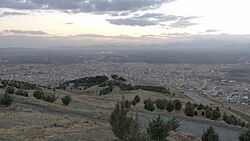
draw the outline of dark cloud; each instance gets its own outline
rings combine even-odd
[[[39,10],[43,9],[48,10],[68,10],[74,12],[107,12],[118,11],[116,12],[123,11],[137,11],[143,9],[151,9],[156,8],[165,3],[173,1],[174,0],[1,0],[0,3],[0,8],[6,8],[26,10],[34,10],[39,9]]]
[[[16,16],[25,15],[29,15],[27,13],[17,12],[2,12],[1,14],[0,12],[0,17],[11,16]]]
[[[167,15],[160,13],[145,13],[147,14],[139,15],[135,15],[131,17],[121,18],[107,19],[106,21],[110,22],[112,24],[118,25],[135,26],[147,26],[158,25],[163,26],[167,25],[163,23],[173,21],[176,21],[169,26],[172,27],[185,27],[189,26],[194,23],[192,23],[188,21],[195,18],[199,18],[197,17],[191,16],[187,17],[171,15]]]
[[[4,34],[8,34],[23,35],[50,35],[45,32],[41,31],[26,30],[16,30],[12,29],[10,30],[4,30],[3,32]]]

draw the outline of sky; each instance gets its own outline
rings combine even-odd
[[[250,10],[250,0],[0,0],[0,47],[38,47],[61,46],[83,46],[99,44],[146,44],[165,43],[169,42],[191,40],[199,38],[213,38],[244,41],[248,41],[250,32],[250,20],[249,16]]]

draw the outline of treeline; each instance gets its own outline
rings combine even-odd
[[[99,85],[107,81],[108,81],[108,77],[106,76],[96,76],[94,77],[86,77],[82,78],[69,81],[65,82],[62,84],[60,84],[58,88],[61,89],[65,90],[67,86],[69,86],[70,83],[72,83],[74,88],[83,87],[83,89],[85,89],[89,88],[93,86]]]
[[[14,80],[1,80],[0,78],[0,84],[1,82],[4,86],[4,87],[8,86],[15,87],[19,89],[24,89],[33,90],[37,88],[37,85],[36,84],[32,84],[27,82],[18,81]]]

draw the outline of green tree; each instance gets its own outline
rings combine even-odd
[[[200,103],[197,108],[197,110],[203,110],[205,106],[201,103]]]
[[[52,103],[56,101],[57,98],[55,94],[48,94],[50,93],[46,94],[43,96],[43,99],[44,101]]]
[[[134,99],[136,102],[137,103],[141,102],[140,101],[140,99],[139,95],[136,95]]]
[[[7,94],[4,94],[2,98],[0,100],[0,104],[3,105],[7,106],[11,105],[14,100],[14,99],[11,95]]]
[[[68,95],[65,96],[61,99],[64,105],[68,105],[72,100],[72,98]]]
[[[175,108],[175,106],[173,102],[171,101],[173,100],[169,100],[166,104],[166,109],[168,112],[172,112]]]
[[[36,90],[33,94],[33,96],[37,99],[42,99],[44,95],[44,92],[40,89]]]
[[[208,119],[212,119],[213,117],[213,112],[212,108],[209,108],[205,110],[205,117]]]
[[[176,118],[172,119],[167,122],[163,121],[160,116],[160,115],[155,119],[153,119],[149,124],[149,128],[148,126],[147,131],[152,140],[160,141],[165,139],[165,138],[169,136],[169,132],[171,131],[175,131],[179,126],[179,122]]]
[[[28,92],[22,89],[20,89],[14,93],[17,95],[24,96],[24,97],[28,97]]]
[[[216,120],[220,118],[221,117],[221,113],[219,107],[216,107],[215,111],[214,109],[213,112],[213,119]]]
[[[5,94],[14,94],[15,92],[15,88],[10,86],[7,86],[5,90]]]
[[[204,132],[201,139],[203,140],[201,141],[219,141],[219,136],[215,131],[213,127],[209,127],[207,130],[207,131]]]
[[[155,102],[157,108],[163,110],[165,107],[164,100],[160,99],[157,99]]]
[[[250,141],[250,129],[247,130],[247,131],[240,134],[239,136],[239,140],[242,141]]]
[[[155,106],[153,101],[149,98],[150,99],[145,100],[144,103],[144,107],[147,111],[151,111],[151,112],[155,110]]]
[[[185,107],[185,115],[188,116],[193,117],[194,116],[195,108],[192,103],[188,102]]]
[[[173,102],[175,106],[176,111],[177,110],[181,110],[182,106],[182,104],[180,100],[176,99],[173,101]]]
[[[115,110],[112,112],[109,118],[109,121],[112,128],[113,133],[120,139],[126,141],[133,140],[131,141],[136,140],[137,137],[139,137],[139,124],[137,119],[138,118],[134,119],[130,116],[127,115],[128,111],[129,113],[128,109],[123,106],[119,103],[117,103],[116,106]]]

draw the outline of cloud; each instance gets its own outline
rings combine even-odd
[[[186,27],[191,25],[192,24],[188,21],[190,20],[199,17],[190,16],[186,17],[173,15],[167,15],[160,13],[146,13],[142,15],[138,15],[136,14],[131,17],[121,18],[107,19],[105,20],[109,22],[112,24],[118,25],[135,26],[147,26],[158,25],[163,26],[167,25],[163,23],[167,22],[175,21],[175,24],[172,24],[169,26],[174,27]]]
[[[174,0],[1,0],[0,3],[0,8],[6,8],[22,10],[68,10],[72,12],[87,12],[85,13],[94,12],[107,12],[118,11],[116,12],[123,11],[136,11],[144,9],[152,9],[156,8],[160,6],[164,3],[168,3]]]
[[[197,23],[190,22],[189,20],[185,20],[181,19],[175,22],[170,24],[170,27],[173,28],[185,28],[189,26],[197,25]]]
[[[16,30],[12,29],[10,30],[4,30],[3,32],[4,34],[8,34],[23,35],[50,35],[45,32],[41,31],[26,30]]]
[[[11,16],[16,16],[25,15],[29,15],[27,13],[17,12],[2,12],[1,14],[0,12],[0,17]]]
[[[69,25],[75,24],[71,22],[68,22],[64,24]]]
[[[204,31],[208,33],[215,32],[216,32],[220,30],[211,29],[207,29],[209,30]]]

